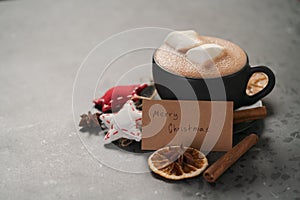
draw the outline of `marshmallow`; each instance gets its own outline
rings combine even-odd
[[[185,31],[175,31],[170,33],[166,38],[164,42],[175,49],[177,51],[185,52],[186,51],[189,49],[199,45],[203,43],[204,42],[199,39],[199,35],[194,31],[192,30],[189,30]]]
[[[201,64],[213,59],[221,55],[224,49],[223,47],[216,44],[205,44],[198,46],[187,51],[186,55],[189,60],[195,63]]]

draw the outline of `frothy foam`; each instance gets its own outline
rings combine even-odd
[[[240,47],[233,43],[223,39],[211,37],[203,36],[201,37],[204,44],[216,44],[224,47],[224,51],[221,56],[217,57],[210,61],[205,63],[200,64],[194,63],[187,59],[186,54],[181,52],[176,51],[175,49],[164,43],[159,49],[157,49],[154,55],[154,58],[157,63],[166,70],[172,73],[186,77],[193,78],[212,78],[229,75],[234,73],[242,69],[245,65],[247,61],[247,57],[244,51]]]

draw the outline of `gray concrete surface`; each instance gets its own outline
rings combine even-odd
[[[0,2],[0,199],[300,199],[300,159],[299,148],[300,134],[299,130],[300,114],[299,86],[300,82],[299,65],[300,6],[298,0],[259,0],[171,1],[118,1],[96,1],[64,0],[60,1],[30,0],[26,1],[13,0]],[[79,66],[89,51],[97,44],[113,34],[132,28],[156,26],[174,29],[188,29],[192,28],[205,35],[211,35],[230,39],[241,45],[248,53],[252,64],[265,64],[272,67],[276,74],[277,82],[275,89],[264,101],[270,111],[267,119],[255,123],[249,131],[260,131],[260,139],[257,145],[213,185],[208,184],[200,177],[178,182],[165,181],[148,173],[139,174],[120,172],[100,163],[90,155],[79,138],[79,134],[87,141],[96,140],[102,137],[78,132],[73,120],[72,109],[72,86]],[[235,139],[243,135],[235,135]]]

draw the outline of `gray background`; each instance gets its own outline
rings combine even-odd
[[[25,1],[0,1],[0,199],[162,199],[300,199],[300,176],[299,132],[300,112],[299,87],[300,82],[299,69],[299,37],[300,33],[299,0],[258,0],[170,1],[123,1],[85,1],[81,0],[43,1]],[[261,133],[259,143],[213,185],[208,184],[200,177],[178,182],[169,182],[158,178],[149,173],[137,174],[119,172],[101,164],[91,157],[76,134],[81,134],[92,139],[99,136],[90,137],[85,133],[77,133],[77,128],[73,121],[71,101],[73,84],[78,67],[89,51],[97,44],[111,35],[127,29],[146,26],[156,26],[174,29],[194,29],[202,34],[217,36],[232,40],[239,44],[248,52],[252,64],[265,64],[272,67],[277,77],[276,89],[264,101],[270,113],[267,119],[255,123],[252,129]]]

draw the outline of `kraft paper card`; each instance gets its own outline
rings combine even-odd
[[[160,100],[143,100],[142,134],[142,150],[155,150],[167,146],[177,145],[190,146],[201,150],[202,151],[227,151],[232,148],[233,106],[233,102],[223,101],[194,101]]]

